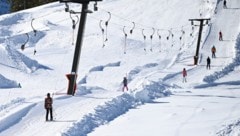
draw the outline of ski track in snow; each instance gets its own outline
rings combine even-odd
[[[0,120],[0,125],[1,123],[0,129],[0,133],[9,128],[12,126],[13,126],[22,120],[23,117],[27,115],[27,114],[36,104],[34,103],[32,104],[27,104],[27,106],[22,108],[17,111],[16,111],[10,115],[9,114],[6,118],[5,116],[4,119]],[[18,105],[18,107],[22,107],[20,106]]]
[[[16,105],[20,103],[23,103],[25,100],[25,98],[17,98],[13,100],[10,101],[12,102],[2,105],[0,105],[0,113],[5,110],[8,110],[9,107],[14,107],[12,106]]]
[[[185,125],[193,118],[194,118],[194,117],[199,111],[200,108],[202,111],[201,106],[206,100],[203,100],[201,101],[194,107],[192,113],[191,111],[191,115],[184,121],[179,124],[179,126],[175,131],[175,136],[178,136],[182,134],[180,133],[182,128],[184,128]]]

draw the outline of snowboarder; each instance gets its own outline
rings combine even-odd
[[[50,93],[47,93],[47,97],[45,99],[45,104],[44,104],[46,111],[46,121],[48,121],[48,116],[50,112],[50,118],[51,122],[53,119],[52,108],[52,104],[53,102],[51,96],[50,98]]]
[[[183,82],[187,82],[186,78],[187,74],[187,72],[185,68],[184,67],[182,72],[183,78]]]
[[[36,50],[35,48],[34,50],[34,55],[35,55],[37,51]]]
[[[208,55],[207,62],[207,69],[210,69],[210,65],[211,61],[210,57]]]
[[[125,76],[123,79],[123,87],[122,91],[124,92],[125,87],[128,92],[127,79]]]
[[[226,6],[227,2],[228,1],[224,0],[223,3],[223,8],[227,8],[227,4]]]
[[[219,33],[219,41],[223,41],[222,34],[221,30]]]
[[[216,53],[216,49],[214,45],[211,50],[212,54],[212,58],[216,58],[215,53]]]

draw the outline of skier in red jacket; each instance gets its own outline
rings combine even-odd
[[[187,74],[187,72],[185,68],[184,67],[182,72],[183,78],[183,82],[187,82],[186,78]]]

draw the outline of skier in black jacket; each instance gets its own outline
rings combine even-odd
[[[223,3],[223,8],[227,8],[227,4],[226,6],[227,2],[228,1],[224,0]]]
[[[124,92],[125,87],[128,92],[127,79],[125,76],[123,79],[123,87],[122,91]]]
[[[209,56],[207,59],[207,69],[210,69],[210,65],[211,61]]]

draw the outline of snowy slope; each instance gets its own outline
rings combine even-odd
[[[69,14],[64,11],[64,4],[54,3],[39,7],[0,17],[0,24],[2,29],[0,33],[0,50],[1,54],[0,63],[1,102],[0,109],[0,135],[7,136],[48,135],[148,135],[233,135],[238,133],[239,112],[238,108],[240,103],[237,99],[239,95],[239,81],[237,76],[239,67],[239,35],[240,29],[239,9],[240,1],[236,0],[229,1],[227,10],[222,8],[222,1],[212,0],[202,0],[198,1],[186,0],[182,1],[174,0],[169,1],[161,0],[134,0],[130,1],[124,0],[108,0],[98,3],[100,11],[88,14],[78,75],[78,89],[75,96],[66,96],[67,82],[65,75],[69,73],[71,68],[75,41],[77,31],[71,30],[72,24]],[[198,31],[198,26],[191,26],[190,18],[211,18],[210,24],[204,26],[200,52],[201,55],[199,65],[192,65],[196,47]],[[45,122],[45,111],[43,107],[44,96],[49,92],[53,95],[54,101],[54,122]],[[217,47],[217,58],[212,60],[212,70],[206,70],[206,57],[211,55],[210,50],[213,44]],[[122,79],[126,75],[129,81],[129,92],[122,92]],[[188,83],[182,83],[181,71],[185,67],[188,72]],[[81,9],[80,4],[70,4],[70,8],[77,11]],[[223,31],[223,42],[218,41],[218,30]],[[103,22],[109,19],[109,11],[111,15],[107,31]],[[103,36],[99,25],[101,20],[105,30]],[[27,41],[24,51],[19,48]],[[214,120],[205,127],[204,121],[209,121]],[[136,24],[131,35],[129,31],[134,27],[132,21]],[[127,34],[127,39],[124,38],[123,28]],[[22,88],[18,88],[17,83],[21,83]],[[33,32],[33,28],[37,30],[36,36]],[[234,88],[229,95],[229,88]],[[165,126],[160,130],[157,126]],[[88,8],[92,9],[92,2]],[[193,123],[203,119],[200,123]],[[37,50],[36,56],[32,53]],[[8,90],[2,84],[7,85]],[[151,103],[157,104],[151,107]],[[146,114],[150,110],[152,114]],[[196,130],[202,133],[196,134]],[[26,33],[30,36],[28,40]],[[142,127],[143,122],[147,124]],[[165,109],[160,104],[165,105]],[[129,132],[127,128],[132,128]],[[180,123],[175,124],[176,120]],[[78,18],[73,16],[74,20]],[[106,38],[109,39],[103,43]]]

